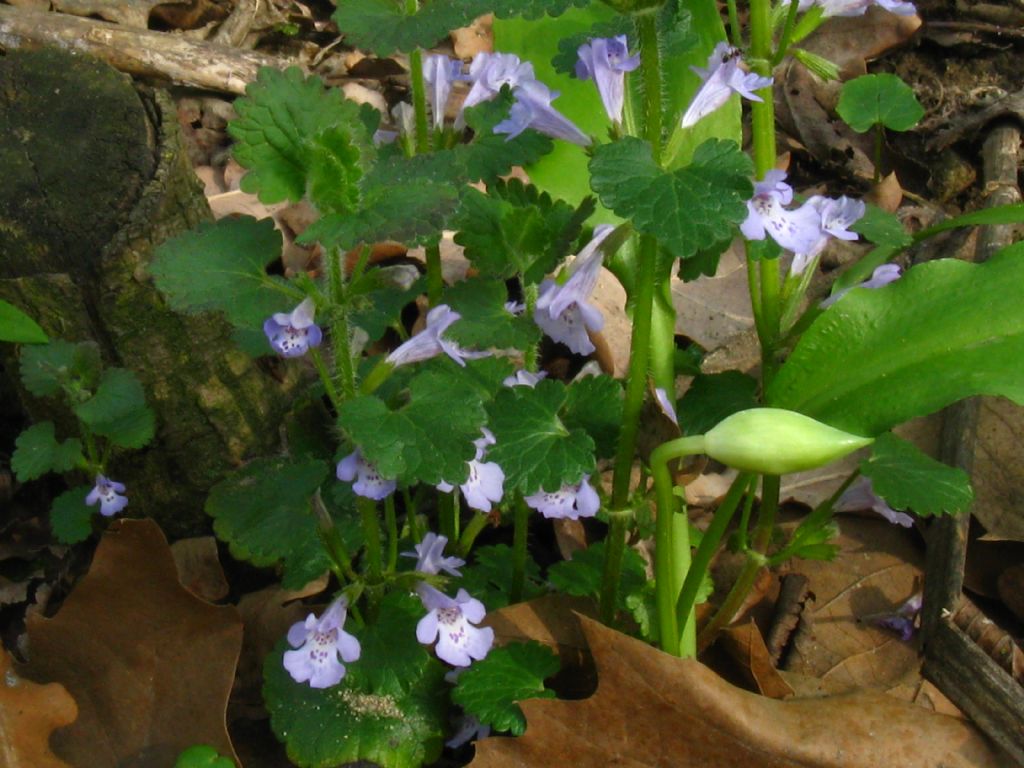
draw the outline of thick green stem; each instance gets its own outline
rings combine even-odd
[[[651,235],[641,235],[638,255],[639,265],[637,277],[631,344],[631,353],[625,393],[622,425],[615,460],[611,509],[623,509],[628,502],[631,470],[634,460],[639,421],[646,391],[650,351],[653,302],[655,291],[655,274],[658,251],[657,241]]]
[[[355,397],[356,391],[355,371],[351,351],[351,331],[348,320],[348,299],[345,284],[345,278],[342,253],[337,250],[331,250],[326,261],[332,311],[331,318],[331,334],[334,356],[334,364],[341,383],[341,399],[351,399]]]
[[[422,49],[416,47],[410,53],[410,77],[412,101],[415,115],[415,146],[416,154],[421,154],[427,152],[429,148],[429,137],[425,89],[423,75]],[[405,0],[405,11],[407,15],[415,14],[419,8],[419,0]]]
[[[397,565],[399,533],[397,523],[394,495],[393,493],[385,498],[385,523],[387,531],[388,539],[387,563],[386,568],[389,573],[394,571]]]
[[[882,123],[878,122],[875,126],[874,147],[874,169],[873,182],[875,185],[879,184],[881,177],[882,155],[884,140],[884,129]]]
[[[799,7],[797,0],[793,0],[789,6],[784,26],[779,42],[778,46],[771,61],[772,69],[780,63],[787,53],[792,40],[794,30]]]
[[[620,509],[609,512],[609,527],[605,547],[605,556],[600,597],[600,620],[609,626],[614,620],[617,607],[619,582],[621,578],[621,569],[627,535],[632,515],[631,509]]]
[[[366,570],[368,578],[371,583],[379,583],[382,575],[382,553],[380,523],[375,503],[371,500],[363,497],[357,497],[357,507],[359,511],[365,540],[365,549],[367,565]]]
[[[310,348],[310,355],[333,408],[337,411],[341,403],[332,376],[330,372],[325,364],[322,356],[317,348]]]
[[[635,17],[639,38],[641,58],[640,74],[644,91],[644,136],[651,146],[653,157],[656,163],[661,164],[663,118],[661,98],[662,91],[660,51],[659,46],[656,14],[646,13]]]
[[[521,601],[524,593],[527,550],[528,529],[530,510],[521,496],[516,498],[514,509],[513,550],[513,569],[510,588],[510,603],[516,603]]]
[[[767,563],[765,551],[770,543],[778,507],[780,480],[779,476],[765,475],[762,481],[762,499],[758,515],[758,520],[752,538],[752,548],[747,551],[747,559],[739,576],[721,606],[701,633],[699,646],[704,647],[710,643],[721,629],[730,623],[745,601],[760,571]]]
[[[428,300],[431,307],[435,306],[440,302],[444,287],[439,244],[435,243],[425,246]]]
[[[695,552],[676,604],[677,619],[681,631],[685,631],[693,612],[698,592],[713,558],[743,495],[749,490],[753,476],[749,474],[740,474],[733,482],[724,500],[716,511]]]
[[[380,361],[363,380],[359,390],[361,395],[368,395],[373,393],[382,383],[388,379],[395,370],[396,366],[385,359]]]
[[[655,594],[659,631],[663,650],[673,655],[691,657],[696,655],[694,621],[687,620],[687,631],[680,637],[676,612],[677,592],[677,571],[689,572],[690,552],[687,528],[674,525],[679,514],[685,519],[685,512],[678,512],[678,498],[673,492],[673,481],[668,465],[671,460],[684,456],[702,453],[704,446],[704,436],[700,435],[680,438],[661,445],[652,452],[650,462],[657,503],[655,566]]]
[[[489,515],[481,513],[474,516],[469,522],[463,531],[459,539],[456,554],[460,557],[465,558],[471,549],[477,537],[483,530],[490,520]]]
[[[735,47],[741,47],[742,43],[741,27],[740,26],[736,0],[727,0],[727,10],[729,22],[729,37],[731,44]]]

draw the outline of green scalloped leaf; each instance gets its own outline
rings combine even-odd
[[[499,392],[488,406],[488,425],[498,442],[488,449],[488,459],[499,464],[505,473],[505,492],[515,489],[527,496],[541,490],[556,491],[564,484],[578,482],[583,475],[595,471],[594,442],[585,429],[579,426],[569,427],[561,418],[561,412],[568,402],[568,390],[560,382],[544,379],[535,387],[511,387]]]
[[[568,595],[583,597],[599,598],[602,584],[605,555],[603,540],[574,553],[571,560],[567,560],[556,563],[548,569],[548,580],[554,588]],[[624,552],[618,592],[619,610],[626,610],[629,596],[641,593],[647,583],[643,558],[632,548],[627,547]]]
[[[288,757],[301,768],[328,768],[368,761],[385,768],[416,768],[439,757],[447,718],[447,687],[443,680],[446,669],[416,641],[415,628],[424,611],[417,599],[395,591],[383,599],[377,623],[361,630],[346,627],[361,640],[361,658],[347,665],[347,674],[339,685],[320,690],[293,681],[281,662],[287,643],[281,640],[265,661],[263,694],[275,734],[286,744]]]
[[[405,289],[388,279],[387,268],[369,269],[359,280],[350,284],[349,295],[352,300],[351,323],[366,332],[370,342],[377,341],[395,323],[400,319],[401,310],[425,290],[425,277],[418,278]]]
[[[63,544],[75,544],[85,540],[91,535],[93,515],[97,508],[86,505],[85,500],[93,488],[86,486],[79,486],[64,492],[54,500],[50,513],[50,524],[51,530],[56,539]]]
[[[75,414],[93,433],[107,438],[114,444],[124,448],[142,448],[153,438],[155,431],[155,415],[146,403],[144,389],[133,372],[122,368],[111,368],[104,372],[97,389],[90,399],[73,407]]]
[[[11,468],[20,482],[27,482],[52,471],[59,473],[70,471],[84,460],[81,441],[76,438],[71,438],[60,442],[56,440],[54,423],[47,421],[33,425],[21,433],[16,440],[16,447],[10,461]]]
[[[735,233],[735,227],[747,217],[746,201],[752,194],[751,175],[753,171],[750,159],[731,141],[707,140],[696,149],[691,164],[674,171],[665,171],[654,162],[649,145],[640,139],[628,137],[614,142],[598,146],[590,163],[591,184],[603,204],[618,215],[632,220],[639,231],[652,235],[677,258],[688,258]]]
[[[486,657],[461,673],[452,694],[453,701],[462,706],[466,713],[474,716],[482,723],[500,731],[509,731],[517,737],[526,731],[526,720],[516,702],[537,698],[554,698],[555,692],[544,687],[544,680],[557,672],[560,667],[558,657],[551,648],[532,640],[528,642],[514,642],[491,650]]]
[[[262,202],[269,204],[288,200],[296,203],[308,195],[320,210],[343,212],[355,209],[360,201],[359,183],[363,174],[362,168],[373,161],[374,151],[365,116],[359,105],[346,99],[340,89],[325,89],[319,77],[305,77],[297,66],[283,71],[263,66],[256,81],[247,85],[245,97],[234,102],[238,118],[229,123],[228,131],[236,140],[233,150],[234,158],[248,171],[241,183],[243,191],[257,194]]]
[[[360,245],[388,241],[396,241],[411,246],[437,240],[448,216],[456,209],[458,198],[455,191],[450,185],[425,182],[415,184],[395,185],[378,188],[367,194],[360,208],[343,214],[336,213],[323,216],[306,229],[298,239],[301,244],[318,241],[328,248],[340,248],[347,251]]]
[[[480,349],[496,348],[503,349],[514,348],[523,350],[536,345],[540,340],[540,328],[524,314],[513,315],[504,306],[509,299],[506,285],[501,281],[473,279],[457,283],[446,290],[443,299],[454,310],[460,313],[461,317],[445,335],[464,347]]]
[[[610,376],[601,375],[586,377],[569,385],[563,421],[568,428],[580,427],[586,431],[594,441],[598,458],[608,458],[615,454],[622,419],[623,403],[622,385]]]
[[[0,300],[0,341],[30,344],[46,344],[49,339],[43,330],[33,319],[16,307],[4,300]]]
[[[98,345],[93,342],[74,343],[55,338],[49,344],[26,347],[21,350],[20,371],[22,382],[28,391],[38,397],[48,397],[56,394],[66,387],[77,391],[93,389],[98,381],[102,370]]]
[[[465,248],[465,254],[484,275],[508,279],[518,273],[526,283],[538,283],[568,255],[586,220],[594,212],[594,199],[588,197],[576,208],[561,200],[555,200],[535,187],[515,180],[490,185],[487,194],[468,188],[463,195],[460,213],[452,225],[459,231],[454,240]]]
[[[546,14],[557,16],[573,5],[583,5],[590,0],[433,0],[414,14],[405,14],[402,3],[391,0],[340,0],[338,7],[332,17],[350,45],[386,57],[397,51],[408,52],[418,47],[429,48],[448,35],[451,30],[469,25],[476,17],[492,12],[500,17],[517,16],[536,18]]]
[[[410,380],[407,401],[394,411],[376,396],[361,396],[341,404],[338,423],[383,477],[398,479],[407,484],[421,483],[435,485],[443,481],[458,484],[466,480],[469,462],[475,455],[474,439],[478,439],[486,418],[479,391],[450,368],[431,367],[418,373]]]
[[[908,509],[921,516],[962,513],[968,509],[973,499],[973,493],[968,475],[962,470],[941,463],[921,452],[916,446],[889,433],[884,433],[871,445],[871,455],[860,464],[861,473],[872,480],[872,489],[895,509]]]
[[[284,285],[280,278],[267,276],[266,267],[281,256],[283,241],[272,220],[240,216],[202,224],[197,228],[167,240],[157,248],[149,269],[158,287],[175,310],[191,313],[220,310],[237,328],[260,329],[266,318],[277,312],[290,311],[294,303],[272,284]]]
[[[328,467],[324,462],[314,459],[263,458],[254,460],[213,487],[206,501],[205,511],[214,518],[214,530],[218,537],[228,543],[233,557],[262,567],[284,563],[283,587],[296,590],[325,572],[329,565],[317,532],[317,523],[310,506],[310,499],[328,476]]]
[[[913,267],[900,279],[880,289],[856,289],[818,318],[803,335],[767,390],[767,404],[800,412],[850,433],[871,436],[880,434],[905,421],[934,412],[961,399],[979,394],[1000,395],[1024,404],[1024,306],[1019,299],[1019,286],[1024,284],[1024,243],[1005,248],[983,265],[953,260],[938,260]]]

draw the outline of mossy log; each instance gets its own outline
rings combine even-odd
[[[153,516],[171,535],[193,533],[206,527],[201,505],[209,488],[242,460],[273,450],[292,378],[272,375],[231,344],[229,326],[220,316],[182,316],[170,310],[146,273],[154,246],[212,216],[184,151],[173,105],[165,93],[137,91],[127,77],[95,59],[52,49],[11,54],[0,60],[0,167],[4,168],[4,184],[0,186],[0,296],[30,313],[53,336],[75,341],[93,340],[100,346],[106,364],[131,368],[141,380],[157,417],[157,438],[146,449],[116,456],[110,474],[131,484],[131,513]],[[22,392],[23,407],[34,419],[51,418],[67,423],[53,403],[34,400]],[[3,368],[14,377],[17,366],[7,359]]]

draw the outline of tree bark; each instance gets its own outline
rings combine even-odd
[[[163,92],[137,92],[125,76],[89,57],[49,50],[12,54],[0,60],[0,163],[10,171],[0,192],[0,297],[30,313],[50,335],[74,341],[93,340],[99,344],[105,363],[130,368],[139,377],[157,417],[157,438],[145,450],[117,454],[110,469],[112,476],[130,485],[131,513],[153,516],[171,535],[192,534],[207,527],[202,505],[209,488],[243,460],[275,450],[282,416],[297,377],[261,367],[232,344],[230,327],[220,315],[182,316],[171,311],[147,275],[146,267],[157,244],[210,218],[209,209],[183,147],[173,104]],[[61,425],[72,425],[66,409],[21,393],[25,409],[34,419],[53,418]],[[3,367],[11,375],[18,369],[9,359]]]

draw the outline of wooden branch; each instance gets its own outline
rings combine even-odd
[[[56,13],[40,12],[0,4],[0,48],[5,50],[51,46],[92,55],[129,74],[165,80],[178,84],[242,95],[247,84],[256,80],[258,69],[264,65],[283,70],[293,62],[277,57],[218,44],[191,40],[176,34],[126,28],[115,24]]]
[[[1024,765],[1024,689],[975,644],[973,640],[946,619],[937,624],[930,639],[922,671],[925,677],[933,682],[985,732],[990,738],[1007,752],[1019,765]]]

